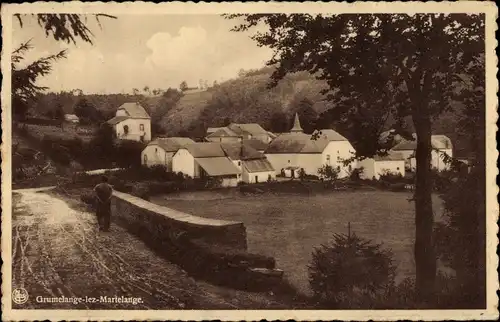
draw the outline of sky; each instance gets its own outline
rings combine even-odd
[[[219,82],[236,77],[240,69],[262,68],[273,52],[268,48],[258,47],[255,41],[250,38],[251,33],[231,32],[231,28],[236,25],[237,21],[225,19],[218,15],[125,15],[112,19],[101,18],[101,28],[94,17],[88,16],[88,26],[94,35],[93,46],[80,40],[76,44],[59,42],[50,37],[46,37],[44,31],[31,16],[24,17],[22,28],[15,18],[13,24],[13,48],[30,39],[34,47],[26,56],[26,62],[67,49],[67,58],[54,63],[52,73],[39,79],[39,85],[48,87],[50,91],[81,89],[85,93],[131,93],[133,88],[143,89],[144,87],[166,89],[170,87],[178,87],[182,81],[186,81],[190,87],[197,87],[201,78],[211,84],[215,80]]]

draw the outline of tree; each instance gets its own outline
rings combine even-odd
[[[24,54],[33,47],[29,41],[20,45],[12,54],[12,105],[13,113],[16,118],[23,118],[34,98],[48,88],[36,85],[38,78],[46,75],[51,72],[53,62],[66,57],[66,51],[63,50],[57,53],[40,58],[30,63],[24,68],[19,67],[19,63],[24,59]],[[76,14],[37,14],[31,16],[36,16],[39,26],[45,30],[46,36],[51,36],[57,41],[72,42],[76,44],[76,40],[79,39],[92,44],[92,34],[90,30],[87,26],[87,17]],[[14,14],[21,27],[23,27],[23,19],[28,15]],[[100,26],[100,17],[117,18],[105,14],[94,15]]]
[[[64,111],[63,107],[61,103],[57,103],[54,112],[54,118],[60,122],[61,129],[63,129],[64,121]]]
[[[281,111],[277,111],[279,112],[276,112],[272,115],[270,123],[271,123],[271,131],[278,133],[283,133],[289,131],[290,129],[289,121],[286,114]]]
[[[340,171],[339,169],[334,167],[330,165],[323,165],[322,167],[318,169],[318,173],[321,177],[325,179],[331,184],[335,183],[335,182],[338,178]]]
[[[359,237],[350,233],[346,234],[334,234],[332,242],[314,249],[311,262],[308,268],[311,288],[316,299],[321,303],[339,308],[372,308],[378,296],[382,297],[394,287],[395,268],[392,262],[392,253],[388,250],[383,249],[381,244],[375,244],[371,241]]]
[[[253,14],[249,15],[226,15],[229,19],[243,16],[244,22],[233,30],[244,31],[261,23],[267,25],[268,30],[256,33],[253,38],[262,46],[267,46],[274,50],[274,56],[267,64],[278,66],[272,77],[273,86],[289,72],[308,70],[329,84],[328,98],[334,107],[329,115],[355,129],[353,141],[358,157],[371,156],[383,152],[379,147],[378,138],[389,116],[394,117],[397,123],[403,123],[408,116],[415,127],[417,138],[416,158],[417,162],[415,201],[415,216],[416,238],[415,242],[416,290],[419,301],[432,303],[435,292],[436,260],[432,245],[433,214],[431,193],[432,189],[431,161],[431,121],[444,111],[453,108],[451,101],[456,97],[457,77],[473,59],[484,52],[484,15],[466,14],[351,14],[332,15],[284,14]]]
[[[81,98],[76,104],[74,107],[74,111],[75,115],[79,117],[81,121],[86,122],[94,122],[99,120],[99,117],[97,109],[92,103],[85,98]]]
[[[301,125],[305,133],[311,133],[318,128],[316,126],[318,118],[318,114],[313,107],[314,103],[306,97],[300,99],[296,98],[290,104],[290,108],[293,113],[297,113],[299,117]]]
[[[182,92],[186,91],[189,88],[187,83],[186,81],[182,81],[179,87]]]
[[[161,123],[164,118],[172,108],[174,108],[182,96],[182,92],[174,88],[168,88],[163,94],[151,116],[152,134],[164,134],[165,130]]]

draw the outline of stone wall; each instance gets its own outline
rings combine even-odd
[[[219,245],[232,248],[243,251],[247,250],[246,230],[243,224],[244,223],[209,219],[195,216],[149,202],[134,196],[120,192],[114,191],[112,199],[112,220],[128,228],[140,236],[161,247],[175,246],[181,240],[190,239],[202,240],[206,243],[214,245]]]

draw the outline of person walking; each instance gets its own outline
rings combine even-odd
[[[100,231],[109,231],[110,224],[111,210],[111,198],[113,191],[112,187],[108,183],[108,179],[106,176],[102,176],[102,182],[94,187],[94,191],[97,199],[96,213]]]

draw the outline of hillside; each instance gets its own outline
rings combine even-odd
[[[208,127],[223,126],[230,122],[249,123],[253,122],[261,124],[266,129],[277,132],[289,130],[295,112],[299,111],[304,100],[310,102],[310,110],[306,116],[300,114],[301,122],[306,117],[315,118],[331,107],[320,92],[326,88],[325,82],[318,80],[312,75],[306,72],[293,73],[288,75],[273,88],[267,88],[273,67],[265,67],[261,69],[241,72],[238,77],[210,87],[206,90],[195,90],[184,93],[179,100],[174,100],[160,96],[152,96],[145,93],[133,95],[127,94],[116,94],[106,95],[98,94],[77,96],[70,93],[50,93],[40,98],[34,108],[40,114],[60,103],[66,113],[73,113],[73,109],[79,100],[84,98],[91,102],[101,112],[103,119],[111,118],[119,106],[125,102],[136,101],[141,103],[152,115],[159,107],[164,111],[159,122],[169,136],[179,135],[200,138],[204,136]],[[439,119],[434,120],[434,133],[448,135],[461,155],[466,154],[467,146],[467,138],[459,135],[455,132],[459,111],[442,115]]]

